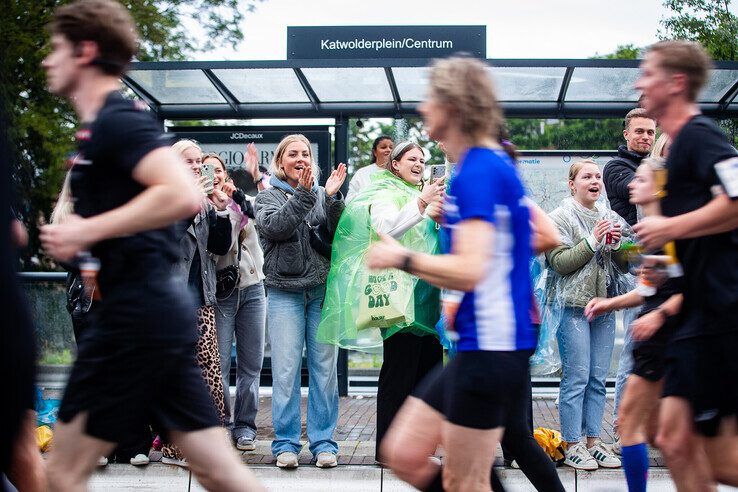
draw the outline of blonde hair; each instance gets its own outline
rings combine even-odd
[[[193,140],[187,139],[181,139],[171,146],[172,149],[177,155],[181,157],[183,153],[187,150],[191,148],[195,148],[202,153],[202,150],[198,143]]]
[[[599,170],[599,165],[594,160],[590,159],[585,159],[583,160],[577,161],[571,164],[569,171],[568,179],[570,182],[575,180],[576,177],[584,166],[590,164],[595,165]],[[571,194],[573,195],[575,191],[570,190]]]
[[[497,139],[501,128],[505,122],[495,94],[494,85],[486,64],[474,58],[451,57],[446,59],[436,61],[432,68],[429,81],[431,94],[442,103],[453,107],[458,117],[461,133],[477,141],[490,137]]]
[[[660,171],[665,170],[665,165],[666,161],[663,157],[650,156],[645,158],[641,161],[640,166],[644,166],[650,169],[651,171],[656,172]]]
[[[667,133],[662,133],[656,141],[653,146],[649,156],[651,157],[660,158],[664,158],[664,152],[670,143],[670,138]]]
[[[67,172],[67,173],[57,200],[50,218],[51,224],[63,224],[74,211],[71,190],[71,170]]]
[[[291,144],[297,142],[304,143],[308,149],[309,157],[314,179],[319,181],[320,170],[316,162],[315,162],[310,142],[303,134],[292,134],[284,137],[278,144],[271,162],[270,167],[271,173],[281,180],[286,180],[286,175],[280,165],[287,147]]]
[[[650,46],[646,52],[651,53],[659,53],[659,59],[658,66],[671,74],[681,73],[687,76],[687,94],[689,101],[695,101],[701,89],[707,81],[709,73],[713,66],[713,61],[702,45],[698,42],[682,40],[670,40],[656,43]]]

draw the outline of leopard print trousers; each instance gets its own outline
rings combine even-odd
[[[221,374],[219,353],[215,321],[215,308],[211,306],[203,306],[198,309],[198,338],[196,350],[196,361],[202,372],[202,376],[208,387],[222,426],[226,421],[225,412],[225,400]],[[183,456],[180,450],[173,443],[166,443],[162,448],[162,457],[182,460]]]

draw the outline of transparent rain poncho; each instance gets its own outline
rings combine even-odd
[[[332,248],[331,268],[327,280],[325,298],[317,338],[319,342],[367,352],[381,351],[383,340],[399,332],[438,336],[436,326],[440,312],[438,289],[410,274],[394,269],[371,271],[365,266],[365,256],[370,244],[379,238],[371,225],[371,205],[383,201],[390,201],[399,209],[421,195],[418,189],[398,178],[387,170],[372,175],[372,182],[346,206],[337,226]],[[404,246],[412,250],[432,254],[438,252],[438,239],[435,222],[424,220],[403,234],[398,240]]]
[[[538,375],[551,374],[561,368],[556,338],[564,307],[575,307],[584,308],[593,297],[613,297],[630,291],[634,286],[634,278],[629,272],[628,260],[629,252],[620,246],[633,242],[633,231],[622,218],[610,209],[608,200],[604,197],[597,201],[594,209],[588,209],[577,202],[572,197],[568,197],[549,215],[557,226],[562,245],[570,249],[561,256],[557,256],[558,248],[545,254],[545,267],[533,282],[535,296],[540,308],[541,320],[538,347],[532,359],[532,373]],[[621,226],[622,236],[619,244],[600,244],[592,256],[592,249],[585,240],[592,235],[596,223],[604,218]]]

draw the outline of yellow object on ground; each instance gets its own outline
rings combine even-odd
[[[36,440],[40,450],[45,453],[50,447],[53,439],[53,431],[48,425],[44,425],[36,428]]]
[[[554,461],[558,461],[564,459],[564,442],[561,433],[558,431],[542,427],[538,427],[534,431],[533,435],[537,442]]]

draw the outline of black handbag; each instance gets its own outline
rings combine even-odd
[[[237,288],[240,280],[240,265],[242,242],[241,244],[240,235],[237,241],[238,243],[238,248],[237,263],[234,265],[230,265],[220,270],[216,271],[216,300],[224,300],[229,298]]]
[[[332,248],[332,238],[329,233],[326,225],[322,223],[317,226],[312,226],[307,220],[306,222],[310,231],[309,241],[311,246],[316,252],[330,261]]]

